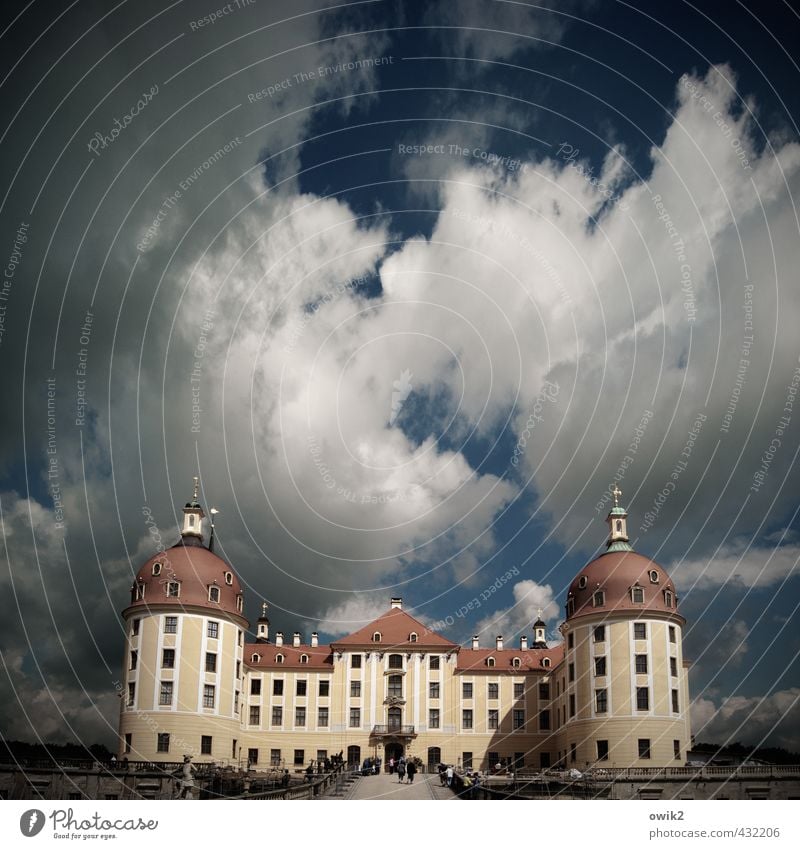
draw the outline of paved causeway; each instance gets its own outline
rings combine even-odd
[[[452,800],[456,798],[449,788],[441,786],[438,774],[417,774],[413,784],[399,783],[397,775],[382,774],[375,776],[366,776],[358,778],[355,782],[352,791],[345,798],[355,800],[400,800],[404,799],[427,800]]]

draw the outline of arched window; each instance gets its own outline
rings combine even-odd
[[[495,665],[495,658],[493,657],[488,657],[486,660],[486,665],[489,667],[494,667]]]
[[[583,575],[579,577],[578,588],[580,589],[584,589],[587,585],[588,581],[587,576]]]
[[[521,665],[521,659],[518,657],[514,657],[512,660],[512,666],[518,669]]]
[[[251,657],[251,662],[256,663],[258,663],[261,659],[261,655],[257,653],[253,653]]]
[[[152,565],[152,575],[157,576],[161,574],[162,564],[159,562],[157,562]]]
[[[644,603],[644,592],[642,587],[637,584],[631,587],[631,599],[633,603]]]
[[[226,570],[225,575],[225,582],[228,586],[233,584],[233,576],[232,572]]]
[[[659,584],[659,574],[657,570],[654,569],[649,571],[649,578],[651,583],[655,584]]]
[[[381,642],[381,633],[376,631],[377,632],[374,632],[372,637],[372,641],[377,643]]]
[[[360,747],[356,745],[350,745],[347,749],[347,765],[352,768],[361,766]]]
[[[176,581],[168,581],[166,587],[166,592],[167,596],[175,598],[179,597],[180,593],[180,583]]]
[[[303,664],[307,664],[309,660],[309,656],[306,654],[301,654],[300,659],[300,663]]]
[[[237,611],[242,613],[243,607],[243,596],[240,594],[241,595],[237,595],[236,602]]]
[[[671,608],[673,607],[673,593],[669,590],[664,590],[664,602],[666,607]]]
[[[145,595],[145,585],[142,583],[137,583],[132,589],[132,600],[136,601],[144,599]]]
[[[389,731],[398,731],[402,726],[402,710],[398,707],[390,707],[387,712],[388,727]]]
[[[567,601],[567,615],[570,616],[574,614],[575,610],[575,604],[574,597],[570,595]]]
[[[544,657],[541,662],[542,666],[548,669],[551,665],[551,661],[549,657]]]
[[[275,659],[277,664],[283,664],[284,662],[284,655],[280,653],[278,653]]]
[[[208,601],[215,603],[219,603],[220,597],[220,591],[219,587],[215,586],[210,586],[208,594]]]
[[[388,660],[388,669],[403,669],[403,659],[402,655],[398,654],[390,654]]]
[[[412,632],[409,636],[409,641],[412,643],[416,643],[418,640],[418,635],[416,632]]]
[[[616,529],[618,532],[622,530],[622,522],[621,520],[617,520],[616,523]]]
[[[603,590],[599,590],[594,593],[593,598],[593,606],[597,607],[605,605],[605,594]]]

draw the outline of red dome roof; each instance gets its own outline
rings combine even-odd
[[[132,590],[132,598],[130,609],[160,605],[173,605],[177,608],[194,606],[235,615],[242,616],[241,585],[235,573],[227,563],[196,540],[189,538],[147,560],[137,573]],[[168,594],[170,583],[179,583],[178,596]],[[212,587],[218,588],[219,601],[213,601]]]
[[[567,598],[567,619],[572,620],[582,616],[634,611],[657,611],[677,615],[677,598],[673,582],[664,569],[652,560],[633,551],[617,551],[606,553],[598,557],[582,569],[570,585]],[[602,597],[595,604],[595,594],[602,590]],[[638,596],[641,600],[633,600]]]

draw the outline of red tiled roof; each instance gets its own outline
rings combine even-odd
[[[353,633],[332,642],[331,645],[334,649],[338,647],[368,646],[374,649],[379,645],[384,648],[410,648],[419,649],[425,647],[453,650],[457,650],[459,646],[433,631],[400,608],[392,608],[372,622]],[[380,643],[373,642],[373,636],[378,631],[381,635]],[[417,641],[413,642],[409,639],[412,632],[417,634]]]
[[[297,647],[290,645],[277,646],[271,643],[247,643],[244,648],[244,661],[247,666],[254,669],[271,669],[292,668],[322,670],[330,671],[332,667],[332,654],[331,647],[327,645],[322,645],[315,647],[308,645],[301,645]],[[300,659],[302,655],[306,655],[309,660],[303,664]],[[259,654],[260,660],[254,662],[252,658],[253,654]],[[278,654],[284,658],[282,663],[277,661]]]
[[[474,649],[463,648],[457,657],[456,671],[462,671],[495,673],[502,672],[529,672],[533,670],[546,672],[552,670],[563,660],[564,651],[563,644],[554,647],[545,649],[505,649],[499,650],[486,648]],[[543,658],[550,658],[551,667],[543,667],[542,662]],[[493,657],[496,661],[494,666],[488,666],[486,662],[489,657]],[[513,667],[513,658],[520,658],[520,667]]]

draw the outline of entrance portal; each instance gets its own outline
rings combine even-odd
[[[385,752],[384,765],[388,765],[390,759],[394,757],[395,763],[404,753],[404,747],[401,743],[395,742],[390,742],[385,744]]]

